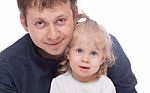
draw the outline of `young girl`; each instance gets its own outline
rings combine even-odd
[[[106,76],[107,72],[107,67],[113,64],[114,60],[114,56],[112,53],[111,49],[111,45],[112,45],[110,37],[107,33],[103,27],[96,22],[86,17],[86,21],[79,22],[76,26],[74,34],[71,42],[68,48],[69,51],[65,54],[67,54],[67,60],[61,63],[62,68],[61,66],[60,72],[64,74],[62,74],[53,79],[52,83],[51,84],[51,88],[50,93],[116,93],[115,88],[111,80]]]

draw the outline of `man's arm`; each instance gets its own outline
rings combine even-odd
[[[116,88],[116,92],[119,93],[137,93],[135,87],[135,86],[137,83],[136,77],[135,76],[132,71],[130,62],[123,50],[121,46],[115,37],[111,35],[112,40],[113,44],[113,51],[115,55],[116,59],[115,64],[109,68],[108,69],[108,76],[113,82]]]
[[[8,68],[9,68],[8,64],[4,62],[0,61],[0,93],[17,93],[17,91],[15,87],[15,84],[13,83],[13,79],[12,79],[10,74],[7,69]]]

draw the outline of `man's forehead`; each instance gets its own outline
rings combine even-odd
[[[70,0],[32,0],[30,6],[28,7],[39,7],[40,11],[41,10],[45,8],[53,8],[53,7],[61,5],[67,3],[65,4],[69,3],[70,5]]]

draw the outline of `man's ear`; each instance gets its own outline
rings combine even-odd
[[[79,16],[78,15],[78,8],[76,4],[74,10],[75,17]]]
[[[74,5],[74,11],[75,19],[78,15],[78,11],[77,0],[76,1]]]
[[[25,17],[21,14],[20,15],[20,21],[25,30],[28,32],[26,21]]]

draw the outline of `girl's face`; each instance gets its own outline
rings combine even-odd
[[[96,74],[99,69],[101,64],[103,63],[102,56],[102,51],[99,49],[97,49],[95,44],[93,43],[95,42],[89,42],[91,43],[87,45],[87,43],[90,43],[88,42],[84,42],[84,45],[83,42],[77,41],[71,48],[69,54],[68,53],[68,57],[70,64],[70,65],[72,72],[73,77],[78,80],[82,82],[92,82],[98,79],[96,78],[97,74]]]

